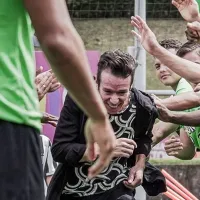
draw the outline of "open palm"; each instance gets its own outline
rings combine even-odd
[[[155,35],[151,30],[146,23],[141,17],[137,16],[133,17],[132,15],[131,19],[131,23],[136,29],[137,27],[138,33],[132,30],[132,32],[140,41],[142,45],[145,49],[147,51],[148,51],[151,55],[154,50],[159,44],[158,43]]]
[[[184,19],[189,22],[197,21],[199,16],[199,11],[198,2],[197,4],[196,0],[172,0],[172,4],[176,7]]]

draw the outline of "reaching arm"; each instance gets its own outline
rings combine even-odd
[[[165,65],[176,73],[183,77],[189,81],[196,84],[200,83],[200,65],[185,59],[183,59],[175,55],[159,45],[155,35],[148,26],[145,21],[138,16],[131,18],[131,24],[138,29],[139,33],[137,33],[134,31],[132,31],[133,34],[138,37],[138,38],[145,49],[147,51],[152,55],[157,58]]]
[[[29,14],[42,48],[49,61],[54,72],[62,84],[66,87],[73,98],[89,118],[86,124],[85,133],[88,149],[89,147],[89,156],[92,157],[94,148],[94,142],[97,142],[100,148],[100,155],[97,161],[89,170],[89,175],[90,178],[98,174],[107,166],[108,166],[112,158],[112,153],[116,144],[116,139],[114,133],[107,116],[107,112],[105,107],[96,88],[88,62],[83,42],[74,27],[71,21],[67,8],[65,0],[23,0],[26,8]]]
[[[152,129],[153,139],[152,137],[153,142],[153,146],[154,146],[164,139],[172,133],[176,131],[178,127],[178,125],[170,123],[166,123],[166,122],[159,121],[158,123],[154,124],[153,131]]]
[[[61,82],[68,90],[75,100],[88,116],[94,119],[99,119],[105,118],[106,110],[95,87],[95,86],[87,59],[84,46],[82,41],[80,37],[74,27],[69,16],[65,0],[53,1],[55,0],[43,0],[45,1],[37,0],[24,0],[24,4],[31,18],[32,23],[34,27],[42,48],[44,51],[50,63],[53,70],[58,77]],[[77,79],[80,84],[77,84]]]
[[[161,102],[157,102],[157,104],[156,105],[159,112],[159,119],[166,122],[170,122],[172,123],[185,125],[192,126],[199,126],[200,124],[200,110],[189,112],[179,112],[171,111],[167,108]]]
[[[200,124],[200,110],[196,110],[198,111],[186,112],[172,112],[172,114],[170,120],[171,121],[175,122],[173,123],[181,124],[189,126],[199,126]]]
[[[169,110],[175,110],[179,111],[180,110],[184,110],[199,106],[200,106],[200,93],[190,92],[186,93],[184,93],[176,96],[164,99],[161,99],[161,103],[165,105]]]

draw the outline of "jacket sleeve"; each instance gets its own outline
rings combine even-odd
[[[85,141],[80,142],[81,126],[81,116],[83,119],[83,113],[68,95],[67,94],[64,105],[62,109],[58,123],[55,132],[55,134],[52,147],[52,154],[53,158],[56,162],[63,163],[67,163],[67,165],[75,167],[79,164],[79,162],[84,154],[86,147]]]
[[[148,156],[151,150],[152,140],[153,135],[152,132],[153,126],[158,115],[157,116],[157,111],[156,107],[153,107],[152,110],[151,115],[149,117],[149,122],[147,127],[142,128],[140,133],[136,139],[135,137],[135,141],[137,144],[137,148],[135,150],[135,154],[143,154],[147,156]],[[140,124],[142,121],[141,119]]]
[[[147,157],[149,154],[151,150],[152,138],[152,134],[150,130],[149,132],[146,133],[148,134],[144,134],[144,135],[140,137],[135,139],[136,145],[137,143],[137,148],[135,149],[135,153],[136,155],[140,154],[144,154]]]

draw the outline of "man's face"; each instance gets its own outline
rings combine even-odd
[[[198,64],[200,64],[200,48],[198,48],[194,50],[186,54],[184,54],[186,55],[181,58],[183,58],[190,61],[194,62]]]
[[[155,59],[155,64],[154,64],[156,71],[156,75],[161,82],[166,86],[170,86],[172,87],[176,86],[181,77],[171,70],[166,66],[160,62],[161,61],[156,58]],[[174,54],[176,54],[176,53],[175,49],[169,49],[170,52]]]
[[[111,74],[110,70],[103,70],[101,74],[101,81],[99,87],[99,91],[100,95],[109,114],[116,114],[121,111],[128,105],[130,92],[131,79],[131,75],[126,78],[125,79],[120,77],[115,76],[112,74]]]

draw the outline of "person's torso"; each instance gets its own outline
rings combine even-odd
[[[70,173],[70,175],[62,193],[65,194],[69,194],[75,196],[87,196],[102,193],[106,191],[111,189],[127,178],[129,170],[129,168],[127,165],[127,158],[121,157],[117,157],[119,158],[114,158],[110,164],[101,174],[89,181],[87,181],[87,175],[88,169],[93,163],[86,162],[75,168],[73,174]],[[111,115],[109,118],[117,138],[125,138],[134,139],[135,133],[134,126],[134,122],[136,114],[136,106],[130,103],[129,107],[123,112],[116,115]]]
[[[187,133],[190,138],[193,142],[195,147],[200,148],[200,137],[199,139],[200,133],[200,127],[183,126],[182,125],[179,127],[184,128],[184,129]],[[193,90],[193,89],[189,82],[188,82],[183,78],[181,78],[178,84],[176,91],[176,95],[177,95],[188,92],[192,92]],[[200,108],[200,107],[196,107],[198,108],[193,108],[185,110],[185,112],[191,112],[197,110],[199,110]]]
[[[34,77],[35,79],[35,63],[33,54],[32,35],[33,32],[30,19],[23,5],[23,1],[9,0],[2,0],[0,3],[0,77],[0,119],[16,123],[28,125],[36,128],[40,130],[41,126],[40,119],[41,115],[39,112],[39,105],[35,88]]]

